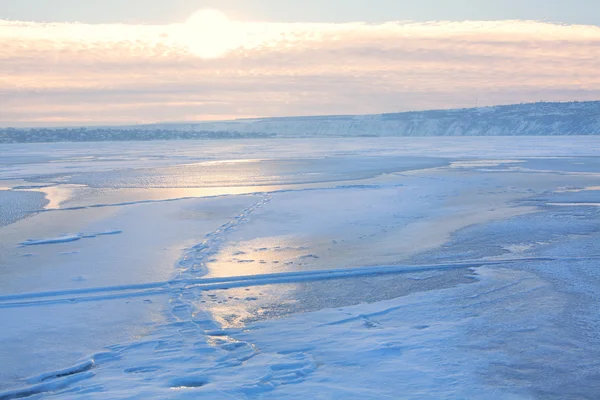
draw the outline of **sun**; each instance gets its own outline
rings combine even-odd
[[[222,56],[232,49],[240,46],[244,41],[236,23],[232,21],[221,11],[208,9],[198,11],[188,18],[184,25],[185,36],[183,39],[189,50],[196,55],[203,58],[217,58]]]

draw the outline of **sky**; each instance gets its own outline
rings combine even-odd
[[[126,0],[0,0],[0,18],[7,19],[46,22],[131,23],[167,24],[182,21],[199,9],[218,9],[237,19],[277,22],[351,22],[362,21],[372,23],[400,20],[428,21],[433,20],[504,20],[508,19],[543,20],[573,24],[600,25],[600,1],[596,0],[389,0]]]
[[[225,119],[268,116],[360,114],[545,101],[600,100],[600,0],[509,0],[497,1],[475,0],[302,0],[102,0],[0,0],[0,126],[94,125]]]

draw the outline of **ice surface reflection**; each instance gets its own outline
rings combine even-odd
[[[387,275],[357,278],[343,278],[333,280],[259,286],[244,288],[234,288],[226,290],[212,291],[204,296],[197,306],[210,312],[214,319],[225,328],[239,328],[258,321],[284,317],[291,314],[311,312],[326,308],[335,308],[396,298],[417,292],[447,288],[474,282],[471,270],[467,269],[458,270],[415,273],[402,275]]]

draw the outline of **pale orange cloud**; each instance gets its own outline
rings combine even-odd
[[[160,26],[57,24],[0,21],[0,124],[7,125],[31,122],[116,123],[207,119],[254,116],[391,112],[404,110],[479,105],[544,100],[588,100],[600,97],[600,28],[593,26],[567,26],[528,21],[474,22],[389,23],[376,25],[362,24],[241,23],[228,21],[217,14],[204,13],[194,16],[188,23]]]

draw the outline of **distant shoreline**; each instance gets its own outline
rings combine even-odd
[[[209,139],[238,139],[374,137],[482,136],[578,136],[600,135],[600,101],[585,102],[546,102],[448,110],[417,111],[385,114],[258,118],[220,121],[148,124],[150,125],[37,128],[0,128],[0,143],[86,142],[112,141],[196,140]]]

